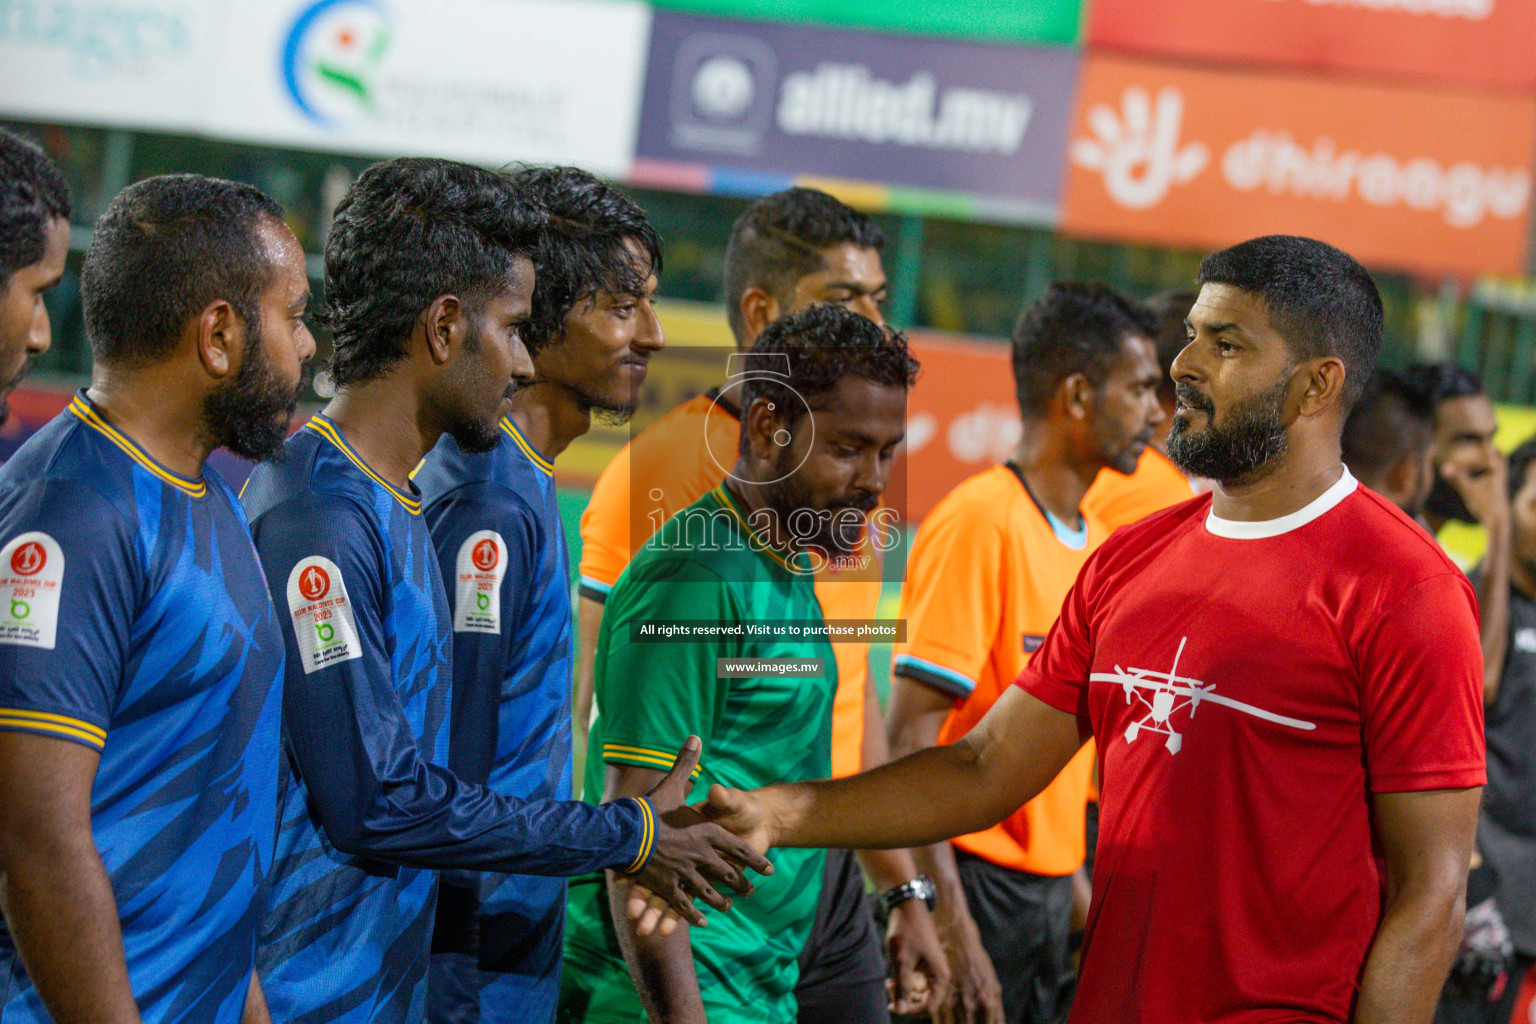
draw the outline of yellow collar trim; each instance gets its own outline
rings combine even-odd
[[[512,439],[532,463],[547,475],[553,476],[553,465],[536,451],[532,445],[525,439],[510,418],[504,417],[500,422],[501,429]]]
[[[162,467],[136,444],[107,423],[83,397],[76,395],[70,403],[67,410],[104,436],[142,467],[166,483],[196,498],[204,497],[208,491],[204,480],[190,481],[176,475]]]
[[[754,549],[767,556],[786,570],[799,575],[806,573],[806,567],[797,565],[790,559],[784,556],[756,534],[736,506],[722,482],[709,493],[736,521],[745,535],[749,543]]]
[[[305,426],[319,434],[335,446],[364,473],[387,491],[409,512],[414,515],[419,515],[421,510],[420,500],[402,493],[386,481],[368,466],[361,457],[352,450],[335,426],[317,414]]]

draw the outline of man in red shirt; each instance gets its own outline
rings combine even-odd
[[[1314,240],[1269,235],[1208,256],[1200,268],[1201,296],[1189,314],[1190,342],[1172,366],[1179,399],[1168,452],[1184,472],[1215,479],[1216,490],[1117,531],[1086,563],[1045,642],[1013,686],[967,737],[844,780],[776,786],[751,793],[713,787],[708,812],[760,845],[914,846],[991,826],[1045,786],[1091,734],[1098,743],[1102,824],[1080,985],[1070,1020],[1084,1024],[1422,1024],[1429,1020],[1460,935],[1465,877],[1485,773],[1477,607],[1466,579],[1421,529],[1384,499],[1360,487],[1339,461],[1342,423],[1373,367],[1382,336],[1382,307],[1371,277],[1348,255]]]

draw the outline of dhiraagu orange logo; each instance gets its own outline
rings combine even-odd
[[[339,127],[374,112],[374,77],[391,44],[391,14],[379,0],[319,0],[301,9],[286,37],[282,55],[282,76],[289,97],[308,120],[325,127]]]

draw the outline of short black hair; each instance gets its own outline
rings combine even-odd
[[[1513,500],[1523,487],[1528,473],[1532,465],[1536,463],[1536,435],[1522,443],[1509,454],[1507,464],[1508,499]]]
[[[547,220],[541,208],[523,195],[506,176],[481,167],[435,158],[398,158],[379,162],[365,169],[338,205],[325,249],[325,304],[321,319],[333,332],[334,354],[330,370],[335,386],[348,386],[378,377],[407,355],[407,340],[418,317],[438,297],[454,293],[469,305],[500,290],[519,256],[533,258]]]
[[[1188,315],[1199,294],[1190,289],[1171,289],[1155,294],[1145,302],[1156,318],[1158,326],[1154,341],[1162,377],[1159,387],[1159,397],[1170,406],[1175,400],[1175,389],[1171,371],[1172,363],[1189,341]]]
[[[1348,416],[1342,435],[1342,459],[1356,477],[1373,477],[1406,457],[1421,455],[1432,444],[1434,408],[1423,394],[1400,375],[1387,370],[1378,370]]]
[[[0,129],[0,287],[4,287],[18,270],[37,262],[43,257],[46,242],[45,231],[50,221],[60,218],[68,220],[72,211],[69,189],[62,172],[40,147],[4,129]]]
[[[224,299],[248,325],[259,322],[258,296],[271,282],[275,272],[255,235],[266,217],[281,223],[282,209],[261,191],[247,184],[190,174],[173,174],[142,179],[117,194],[98,221],[80,274],[84,322],[95,360],[129,368],[159,361],[171,353],[187,323],[213,302]]]
[[[1012,365],[1020,411],[1026,418],[1043,415],[1060,383],[1074,373],[1082,373],[1096,385],[1102,385],[1128,337],[1156,338],[1158,321],[1148,307],[1099,282],[1053,282],[1043,297],[1025,306],[1016,322],[1012,339]]]
[[[562,333],[564,316],[583,298],[592,299],[598,291],[614,294],[641,294],[649,274],[662,271],[661,239],[640,208],[623,193],[584,170],[567,166],[542,167],[524,166],[511,171],[510,180],[524,195],[544,208],[550,220],[535,257],[537,275],[532,316],[524,337],[531,351],[537,351]],[[630,245],[637,245],[647,262],[645,269],[637,269]]]
[[[734,222],[724,258],[724,295],[730,327],[739,340],[745,331],[740,305],[742,296],[751,288],[761,288],[787,307],[795,283],[824,266],[824,250],[843,243],[881,251],[885,242],[884,234],[874,221],[825,192],[805,187],[795,187],[756,199]]]
[[[759,398],[766,398],[782,409],[800,409],[802,399],[808,403],[833,391],[842,378],[852,375],[883,385],[911,389],[920,368],[902,332],[876,323],[839,305],[822,303],[773,321],[756,340],[745,360],[747,377],[741,388],[740,402],[743,413]],[[744,414],[739,450],[744,454],[749,450]]]
[[[1334,355],[1344,363],[1343,411],[1347,412],[1364,392],[1383,342],[1384,316],[1380,295],[1371,276],[1352,256],[1324,242],[1299,236],[1272,235],[1255,238],[1205,256],[1196,276],[1198,284],[1224,284],[1262,296],[1270,322],[1300,359]]]
[[[1436,363],[1414,363],[1402,371],[1405,383],[1419,393],[1432,408],[1449,399],[1485,394],[1481,380],[1475,372],[1450,362]]]

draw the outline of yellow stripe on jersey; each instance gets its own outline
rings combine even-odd
[[[647,748],[642,748],[609,743],[604,743],[603,748],[604,759],[608,759],[610,754],[616,759],[640,761],[645,761],[670,771],[675,764],[676,755]],[[689,775],[692,779],[700,776],[702,764],[696,764]]]
[[[807,569],[795,565],[763,540],[750,526],[738,510],[727,493],[723,483],[714,488],[710,493],[737,522],[750,543],[757,550],[765,554],[782,567],[791,572],[803,574]]]
[[[332,424],[317,416],[304,425],[327,439],[364,473],[385,489],[412,514],[420,514],[420,500],[402,493],[391,485],[375,472],[352,450]]]
[[[500,423],[501,428],[517,445],[535,466],[549,476],[553,476],[553,465],[539,454],[533,447],[522,435],[510,418],[504,417]]]
[[[69,411],[89,426],[105,436],[116,446],[141,466],[163,481],[195,497],[201,498],[206,495],[206,483],[202,480],[190,481],[176,475],[160,466],[136,444],[107,423],[90,405],[77,395],[68,406]]]
[[[63,715],[19,709],[0,708],[0,727],[5,727],[50,733],[84,741],[98,749],[104,749],[106,737],[105,731],[87,722]]]
[[[631,798],[641,809],[643,821],[643,828],[641,845],[636,857],[625,870],[625,874],[632,874],[643,868],[649,857],[653,846],[655,826],[654,812],[648,801],[642,797]]]

